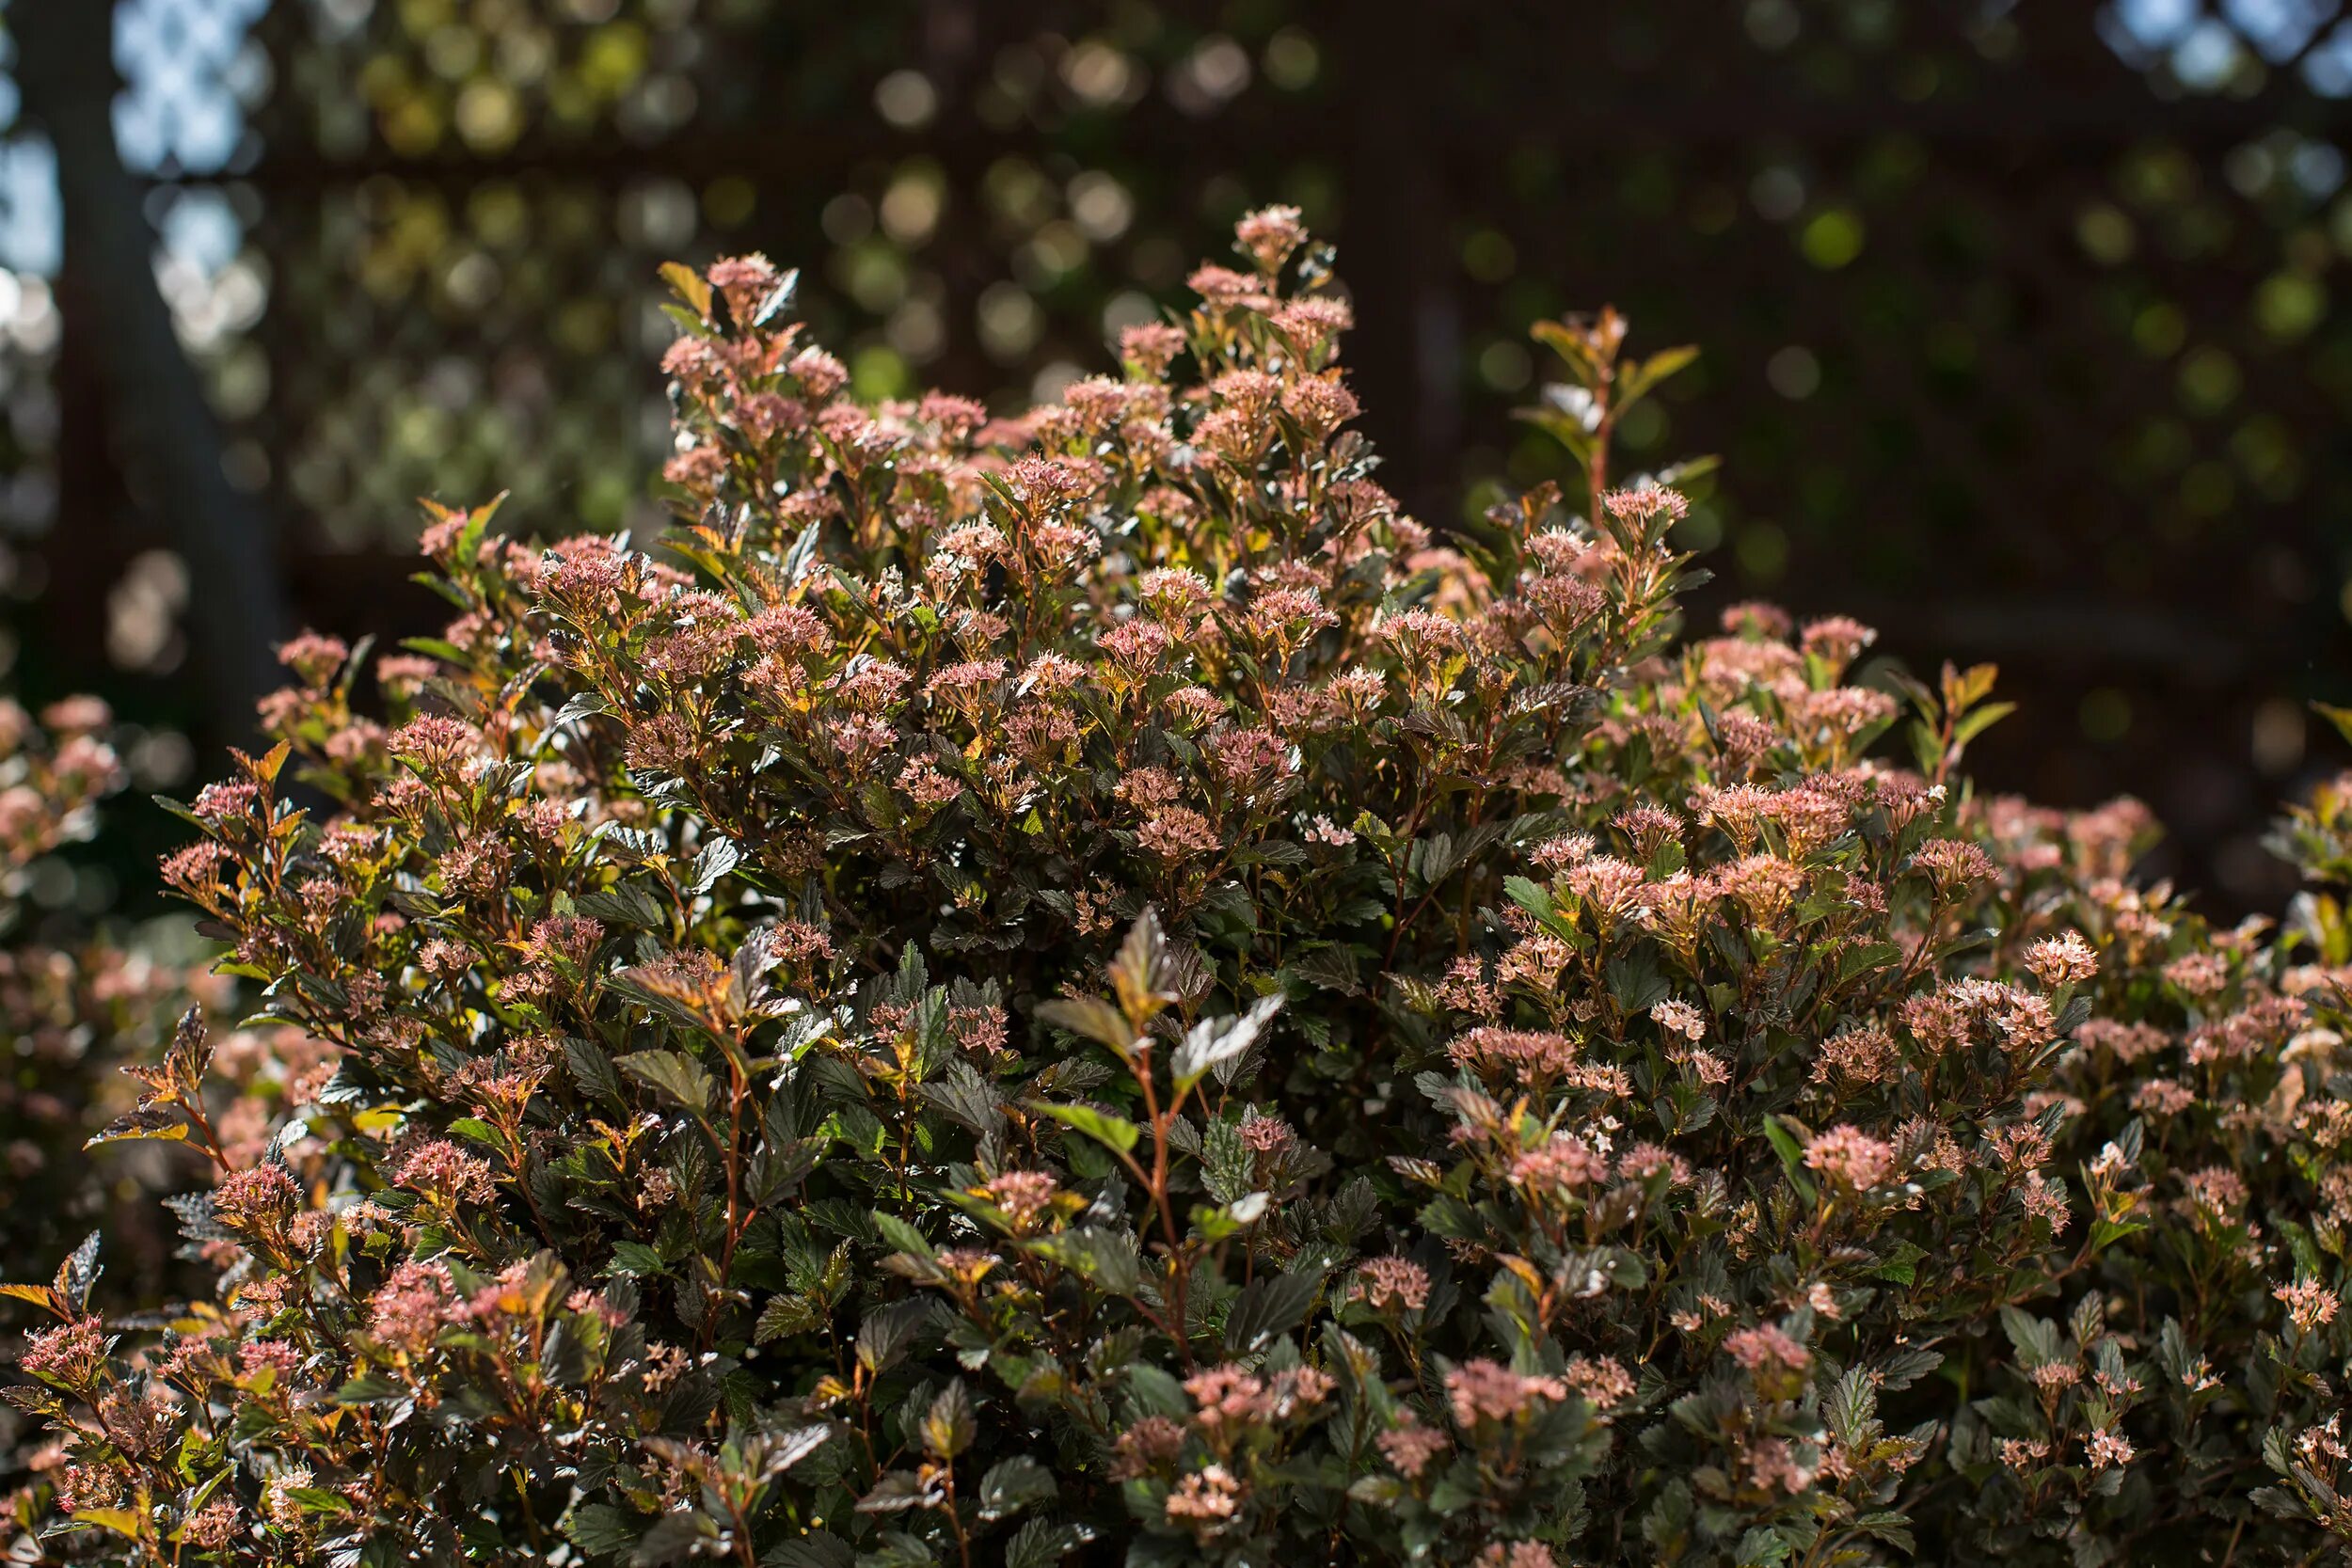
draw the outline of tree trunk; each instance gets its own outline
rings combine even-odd
[[[79,298],[99,302],[107,318],[92,333],[116,438],[112,445],[151,471],[164,535],[187,563],[191,585],[189,632],[208,713],[221,738],[244,740],[253,728],[253,699],[280,683],[272,649],[289,626],[271,530],[262,508],[230,483],[223,469],[223,435],[199,378],[179,341],[154,276],[155,235],[144,214],[145,189],[122,164],[114,138],[110,105],[119,85],[112,61],[112,5],[101,0],[32,0],[10,10],[21,56],[18,72],[27,117],[48,134],[55,148],[64,219],[64,255]]]

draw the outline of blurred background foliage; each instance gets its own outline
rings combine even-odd
[[[1635,459],[1720,451],[1724,483],[1684,526],[1719,574],[1702,611],[1746,595],[1868,619],[1914,667],[1992,659],[2023,709],[1971,753],[1986,784],[2072,805],[2136,792],[2171,827],[2166,861],[2218,911],[2276,906],[2290,880],[2258,846],[2274,798],[2338,761],[2305,704],[2352,697],[2352,315],[2337,299],[2352,251],[2352,13],[2330,0],[1665,0],[1470,8],[1315,0],[1077,4],[1007,0],[4,0],[0,128],[0,682],[35,699],[96,688],[134,723],[128,760],[144,785],[178,788],[237,738],[251,679],[225,642],[305,622],[346,636],[429,631],[437,604],[408,584],[420,495],[469,502],[504,488],[524,531],[644,526],[665,431],[655,264],[755,247],[806,270],[806,309],[869,393],[937,385],[1010,406],[1107,366],[1106,339],[1184,298],[1183,277],[1248,206],[1289,200],[1335,241],[1363,324],[1347,351],[1391,485],[1435,525],[1563,467],[1548,439],[1506,417],[1548,374],[1528,325],[1610,301],[1632,316],[1637,348],[1697,342],[1704,357],[1620,433]],[[261,540],[236,607],[206,576],[200,507],[155,431],[152,366],[122,366],[123,291],[73,194],[71,106],[96,94],[152,239],[152,280],[211,408],[214,457]],[[169,835],[158,816],[126,810],[93,861],[43,894],[58,911],[106,909]],[[44,7],[105,16],[104,71],[70,84],[30,76],[25,54]]]

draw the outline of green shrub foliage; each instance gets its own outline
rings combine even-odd
[[[119,1323],[86,1309],[90,1254],[15,1295],[56,1315],[22,1356],[62,1451],[20,1512],[58,1559],[188,1563],[1311,1564],[2312,1563],[2352,1539],[2341,1419],[2351,1081],[2341,1075],[2346,793],[2327,791],[2283,830],[2316,880],[2288,932],[2214,929],[2171,891],[2130,879],[2151,824],[2128,802],[2073,816],[1973,793],[1957,765],[1995,705],[1990,670],[1853,680],[1870,631],[1742,605],[1707,636],[1684,632],[1681,473],[1608,486],[1613,421],[1688,355],[1629,357],[1613,315],[1545,327],[1570,372],[1540,411],[1588,479],[1433,534],[1382,491],[1337,359],[1350,311],[1290,211],[1245,220],[1235,265],[1197,272],[1195,310],[1124,336],[1122,369],[1009,422],[948,395],[867,407],[790,320],[791,283],[756,258],[674,269],[676,529],[659,541],[504,542],[485,510],[437,513],[423,542],[455,621],[372,670],[388,719],[354,710],[362,661],[322,636],[285,650],[296,685],[264,705],[279,743],[183,808],[199,837],[165,865],[285,1037],[312,1053],[259,1138],[224,1135],[203,1021],[190,1017],[114,1135],[180,1137],[215,1160],[215,1183],[173,1204],[216,1290]]]

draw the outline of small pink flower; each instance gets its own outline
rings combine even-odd
[[[1251,256],[1263,267],[1270,271],[1278,267],[1306,237],[1299,207],[1275,204],[1248,214],[1238,223],[1235,230],[1237,246]]]
[[[1670,999],[1655,1004],[1650,1012],[1651,1018],[1664,1029],[1680,1035],[1692,1043],[1703,1038],[1707,1031],[1707,1020],[1697,1007],[1687,1002]]]
[[[2061,935],[2041,939],[2029,947],[2024,959],[2026,969],[2048,986],[2080,982],[2095,976],[2098,966],[2096,954],[2078,932],[2067,931]]]
[[[1466,1430],[1486,1421],[1509,1422],[1530,1413],[1541,1402],[1556,1402],[1568,1397],[1568,1386],[1559,1378],[1523,1375],[1489,1359],[1476,1359],[1459,1365],[1446,1374],[1444,1381],[1455,1421]]]
[[[1366,1304],[1376,1310],[1421,1310],[1426,1304],[1432,1284],[1427,1272],[1419,1264],[1397,1255],[1370,1259],[1359,1267],[1354,1290]]]
[[[1015,1170],[1003,1173],[983,1185],[980,1194],[1005,1212],[1017,1227],[1027,1228],[1049,1211],[1059,1190],[1057,1180],[1045,1171]]]
[[[1222,1465],[1212,1464],[1200,1471],[1186,1475],[1169,1494],[1164,1506],[1168,1519],[1186,1524],[1204,1534],[1237,1513],[1244,1487]]]
[[[1375,1441],[1384,1458],[1406,1480],[1418,1479],[1433,1461],[1447,1450],[1451,1445],[1443,1433],[1422,1422],[1409,1408],[1399,1412],[1399,1424],[1381,1433]]]
[[[54,1328],[34,1331],[29,1336],[19,1364],[25,1372],[74,1387],[85,1386],[102,1364],[107,1344],[103,1323],[96,1317],[85,1317]]]
[[[1838,1185],[1855,1192],[1881,1186],[1893,1172],[1894,1148],[1849,1125],[1839,1125],[1809,1139],[1804,1155],[1806,1165]]]
[[[1810,1352],[1775,1324],[1766,1324],[1737,1330],[1725,1339],[1724,1348],[1742,1368],[1751,1371],[1769,1370],[1802,1371],[1811,1365]]]
[[[253,1228],[279,1222],[291,1215],[302,1197],[300,1188],[285,1166],[273,1164],[262,1164],[225,1177],[214,1194],[215,1213],[224,1223],[235,1227]]]
[[[469,1154],[447,1139],[428,1140],[406,1152],[392,1172],[392,1180],[400,1186],[435,1196],[453,1205],[488,1205],[496,1200],[491,1168],[485,1159]]]
[[[1632,1398],[1637,1388],[1636,1379],[1619,1361],[1610,1357],[1593,1357],[1580,1354],[1570,1358],[1565,1373],[1565,1381],[1597,1409],[1608,1410]]]
[[[2314,1332],[2334,1321],[2340,1308],[2338,1296],[2315,1280],[2307,1279],[2273,1289],[2273,1297],[2287,1306],[2290,1318],[2297,1328],[2307,1333]]]
[[[1239,1128],[1239,1133],[1244,1145],[1254,1152],[1262,1154],[1278,1154],[1287,1150],[1295,1143],[1295,1133],[1286,1120],[1277,1117],[1251,1115],[1244,1119]]]

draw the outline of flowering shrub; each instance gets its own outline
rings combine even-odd
[[[1697,576],[1670,541],[1688,471],[1608,488],[1613,422],[1687,355],[1628,359],[1616,317],[1548,326],[1572,375],[1537,417],[1567,439],[1586,484],[1538,490],[1440,541],[1380,490],[1337,359],[1349,311],[1291,212],[1246,220],[1237,268],[1200,268],[1187,318],[1125,334],[1122,369],[1011,423],[952,396],[866,408],[787,318],[792,284],[755,258],[674,270],[676,531],[660,542],[501,543],[485,510],[437,512],[423,542],[457,619],[374,669],[384,722],[354,706],[355,658],[323,636],[284,650],[295,685],[264,705],[278,744],[183,808],[199,837],[164,866],[307,1057],[264,1138],[228,1136],[202,1022],[185,1023],[117,1134],[183,1136],[218,1168],[175,1208],[219,1285],[157,1328],[92,1315],[84,1261],[14,1293],[49,1309],[14,1395],[62,1434],[43,1550],[93,1561],[769,1563],[1763,1563],[2307,1561],[2352,1536],[2340,1416],[2347,1083],[2336,1073],[2345,940],[2315,897],[2288,936],[2211,929],[2171,892],[2128,879],[2150,824],[2127,802],[2072,817],[1973,794],[1957,767],[1998,706],[1987,670],[1856,684],[1868,629],[1740,606],[1716,635],[1684,638],[1675,596]],[[2289,826],[2298,845],[2344,844],[2344,790]],[[334,804],[290,804],[289,768]]]
[[[143,952],[127,950],[76,921],[41,910],[32,895],[60,850],[92,836],[99,802],[120,786],[122,769],[105,737],[113,721],[104,705],[85,697],[51,705],[38,721],[15,701],[0,697],[0,1256],[12,1260],[59,1257],[103,1220],[115,1236],[114,1260],[135,1292],[155,1290],[168,1251],[169,1228],[155,1209],[155,1192],[121,1167],[94,1171],[78,1153],[84,1140],[130,1101],[112,1069],[134,1051],[141,1052],[188,977]],[[14,1484],[33,1459],[38,1428],[14,1410],[0,1410],[0,1489]],[[183,1185],[198,1172],[182,1169],[173,1180]]]
[[[57,1182],[72,1183],[78,1163],[62,1155],[91,1130],[81,1126],[90,1045],[129,1021],[121,1014],[141,1000],[149,987],[110,953],[93,959],[45,941],[31,927],[28,887],[43,863],[60,847],[91,836],[98,801],[119,787],[120,766],[103,736],[112,719],[103,705],[83,698],[53,705],[40,724],[13,700],[0,698],[0,1038],[6,1039],[5,1072],[0,1072],[0,1248],[12,1258],[46,1256],[58,1244],[57,1211],[69,1206]]]
[[[150,1040],[195,993],[217,1002],[228,994],[223,983],[186,970],[151,943],[39,905],[33,887],[55,870],[58,853],[95,835],[99,805],[122,786],[124,771],[109,741],[113,715],[96,698],[77,697],[52,704],[37,719],[12,699],[0,698],[0,1255],[12,1259],[56,1257],[103,1220],[114,1234],[116,1264],[131,1263],[142,1289],[155,1290],[168,1245],[169,1225],[157,1225],[151,1190],[127,1202],[111,1190],[165,1178],[156,1162],[112,1162],[101,1171],[79,1153],[83,1142],[132,1101],[116,1069],[128,1057],[148,1052]],[[200,1172],[191,1165],[167,1179],[183,1184]]]

